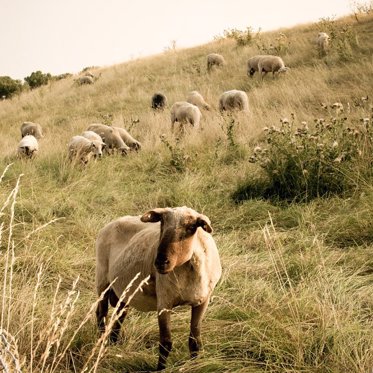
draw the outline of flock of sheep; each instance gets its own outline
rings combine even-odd
[[[212,230],[211,223],[208,217],[184,206],[173,208],[156,208],[146,212],[140,216],[125,216],[111,222],[101,229],[96,240],[96,283],[97,293],[100,298],[96,312],[98,329],[103,333],[108,333],[111,342],[117,341],[122,323],[130,305],[141,311],[157,311],[160,336],[158,370],[165,369],[167,357],[172,349],[170,321],[172,308],[181,305],[191,305],[191,316],[189,346],[191,357],[196,357],[201,346],[200,332],[202,319],[206,311],[213,290],[220,278],[222,270],[218,250],[211,234]],[[125,154],[132,150],[138,151],[141,147],[141,143],[135,139],[123,128],[96,123],[90,125],[82,134],[73,136],[68,145],[68,156],[71,161],[75,160],[84,164],[94,157],[101,157],[104,152],[110,153],[116,151]],[[175,102],[171,108],[171,125],[173,130],[176,122],[180,126],[179,131],[183,132],[186,122],[197,128],[201,118],[201,109],[210,111],[210,106],[199,92],[191,91],[185,101]],[[280,56],[259,55],[250,58],[247,63],[247,73],[251,78],[257,71],[261,77],[270,72],[274,75],[288,70]],[[18,154],[31,158],[38,152],[38,140],[43,137],[41,125],[26,121],[21,127],[22,139],[18,146]],[[247,93],[239,90],[231,90],[222,93],[219,99],[219,111],[237,110],[248,111],[249,107]],[[207,69],[209,73],[214,68],[227,64],[222,56],[214,53],[207,56]],[[151,105],[154,110],[163,109],[167,106],[167,97],[161,93],[157,93],[152,96]],[[109,304],[116,309],[117,318],[110,330],[106,330]],[[324,33],[319,33],[318,43],[320,50],[326,53],[329,37]]]
[[[116,151],[124,155],[128,154],[129,151],[133,150],[137,151],[141,149],[141,143],[131,136],[128,131],[120,127],[110,126],[103,124],[95,123],[88,126],[87,130],[80,135],[73,136],[68,145],[68,157],[70,161],[85,164],[89,162],[92,158],[100,158],[104,152],[110,154]],[[22,138],[18,145],[18,153],[19,157],[34,158],[39,149],[39,145],[38,140],[43,137],[41,124],[30,122],[24,122],[21,126],[21,134]]]

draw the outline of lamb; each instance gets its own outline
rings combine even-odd
[[[266,55],[257,55],[250,58],[249,59],[247,65],[247,75],[251,77],[253,77],[254,73],[259,71],[258,64],[259,60],[263,57],[266,57]]]
[[[84,164],[88,163],[92,157],[102,157],[102,148],[103,144],[102,140],[89,140],[88,138],[78,135],[73,137],[69,143],[68,148],[69,157],[70,161],[77,160]]]
[[[174,126],[175,122],[179,122],[179,131],[183,134],[185,131],[184,123],[190,123],[193,127],[198,127],[200,122],[201,116],[202,115],[200,109],[196,106],[190,103],[184,101],[180,101],[173,104],[171,108],[171,119],[172,131],[174,130]]]
[[[317,44],[319,51],[320,56],[325,56],[327,52],[329,45],[329,41],[330,39],[328,34],[324,32],[320,32],[318,35],[317,40]]]
[[[209,73],[214,66],[219,67],[226,65],[226,62],[223,56],[219,54],[215,53],[212,53],[207,56],[207,70]]]
[[[272,72],[273,76],[274,77],[275,77],[275,73],[281,73],[286,72],[289,68],[285,66],[285,65],[281,57],[278,56],[266,55],[258,59],[258,71],[261,77],[263,78],[268,72]]]
[[[249,111],[249,107],[248,98],[246,92],[238,90],[231,90],[225,92],[220,96],[219,103],[219,109],[221,112],[234,110],[236,109],[244,111]]]
[[[38,141],[37,140],[35,136],[31,135],[25,135],[21,140],[18,145],[18,156],[32,159],[31,158],[35,157],[39,149]]]
[[[102,124],[98,123],[90,124],[87,130],[92,131],[100,135],[102,139],[106,146],[107,150],[116,150],[120,151],[122,155],[126,155],[130,150],[130,149],[125,143],[122,139],[120,133],[116,128],[112,127]]]
[[[27,135],[31,135],[35,137],[36,139],[40,139],[43,137],[42,128],[40,124],[31,122],[24,122],[21,126],[21,136],[23,137]]]
[[[202,319],[205,313],[212,293],[221,275],[222,270],[218,250],[211,234],[212,230],[209,218],[187,206],[172,208],[156,208],[145,213],[141,216],[125,216],[113,221],[100,230],[96,242],[96,288],[99,296],[107,289],[99,303],[96,312],[98,329],[103,333],[105,329],[105,319],[108,312],[109,302],[114,307],[124,291],[138,273],[138,276],[118,306],[118,318],[109,334],[110,342],[116,342],[119,336],[121,324],[124,320],[130,305],[143,312],[157,311],[160,336],[158,370],[165,369],[167,358],[172,347],[170,320],[172,308],[183,305],[191,305],[191,316],[189,346],[191,357],[196,357],[201,346],[200,332]],[[147,276],[150,276],[146,284],[142,286],[142,291],[137,291],[128,303],[129,297]]]
[[[112,128],[116,129],[124,142],[131,150],[135,150],[137,151],[141,149],[142,145],[142,144],[130,135],[128,131],[123,128],[114,126]]]
[[[210,106],[206,103],[202,95],[197,91],[191,91],[189,93],[186,101],[200,108],[201,109],[210,110]]]
[[[164,94],[157,92],[159,93],[155,93],[152,97],[152,102],[151,107],[156,110],[163,110],[167,105],[167,98]]]

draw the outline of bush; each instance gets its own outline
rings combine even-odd
[[[284,33],[279,33],[274,42],[269,42],[269,44],[264,41],[263,40],[260,34],[260,32],[258,32],[258,33],[255,39],[256,39],[256,45],[261,54],[276,55],[282,55],[286,54],[289,50],[290,44],[290,42],[287,37]]]
[[[263,177],[259,180],[251,180],[238,187],[232,198],[238,201],[257,196],[299,201],[308,201],[317,197],[340,194],[357,187],[362,178],[372,177],[373,155],[373,115],[359,121],[342,116],[343,112],[343,107],[341,103],[334,103],[331,108],[337,113],[328,120],[322,118],[316,119],[312,131],[306,122],[302,122],[296,127],[294,114],[289,122],[287,118],[281,119],[279,127],[275,126],[265,129],[265,147],[257,146],[249,160],[250,162],[259,164],[263,171]]]
[[[236,41],[237,46],[245,46],[251,44],[252,40],[252,29],[251,27],[247,27],[245,31],[244,31],[237,29],[232,29],[224,30],[224,37],[232,39]]]
[[[68,73],[62,73],[64,74],[55,75],[57,76],[52,76],[51,79],[57,81],[71,77],[74,74]]]
[[[1,76],[0,79],[0,99],[10,98],[11,97],[15,94],[20,93],[22,90],[22,84],[20,80],[15,80],[11,78],[8,76]]]
[[[44,74],[40,71],[35,71],[37,72],[32,72],[30,76],[24,78],[25,81],[27,82],[31,89],[32,89],[48,84],[49,80],[51,80],[52,77],[51,74],[47,73],[48,74]]]
[[[332,52],[334,51],[341,61],[346,61],[350,60],[353,56],[352,48],[357,46],[357,36],[350,25],[337,22],[332,18],[322,18],[318,24],[318,28],[320,32],[325,32],[329,35],[330,39],[330,49]]]

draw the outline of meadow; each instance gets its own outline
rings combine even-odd
[[[373,76],[373,18],[370,13],[337,20],[325,19],[318,23],[254,34],[251,42],[241,47],[233,38],[221,37],[208,44],[188,49],[173,48],[161,54],[112,66],[92,69],[100,78],[92,85],[79,86],[69,77],[0,102],[0,219],[1,317],[0,364],[10,372],[98,372],[102,373],[151,371],[156,367],[158,348],[158,327],[155,313],[140,313],[132,309],[124,322],[120,344],[110,345],[99,339],[94,314],[97,298],[95,287],[95,240],[99,229],[112,220],[122,215],[139,215],[154,207],[188,206],[210,217],[222,261],[223,275],[216,288],[202,327],[203,351],[197,359],[189,360],[187,342],[190,314],[189,308],[177,308],[172,316],[173,350],[169,357],[166,372],[349,372],[369,373],[373,372],[373,190],[372,186]],[[98,122],[125,127],[142,145],[142,150],[123,157],[119,155],[108,156],[85,167],[72,166],[67,158],[67,145],[71,137],[84,131],[90,123]],[[288,183],[291,177],[300,178],[297,166],[281,168],[278,159],[307,161],[307,152],[296,152],[310,146],[310,138],[293,137],[293,130],[300,127],[314,133],[324,121],[334,127],[327,138],[330,159],[323,160],[332,179],[323,179],[324,189],[319,187],[320,171],[316,179],[308,179],[305,192],[299,182],[299,194],[276,193],[279,173]],[[180,140],[171,134],[170,111],[154,112],[150,106],[153,93],[160,91],[166,94],[169,104],[184,99],[190,90],[198,90],[213,109],[202,112],[201,129],[193,129]],[[273,80],[269,73],[262,82],[256,74],[252,79],[245,74],[248,57],[265,53],[280,54],[291,70]],[[23,121],[39,122],[45,129],[38,156],[32,162],[15,157]],[[250,113],[221,114],[217,109],[220,93],[232,89],[245,90],[249,96]],[[334,35],[327,56],[319,56],[314,40],[320,30]],[[206,55],[214,52],[222,54],[228,65],[207,74]],[[268,148],[272,163],[257,154],[262,148]],[[287,145],[274,136],[282,131],[289,141]],[[343,104],[343,111],[332,106],[335,102]],[[318,184],[311,196],[311,183]]]

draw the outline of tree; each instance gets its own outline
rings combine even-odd
[[[37,72],[32,72],[30,76],[24,78],[25,81],[27,82],[31,89],[32,89],[48,84],[49,80],[51,79],[51,75],[50,73],[44,74],[40,71],[35,71]]]
[[[8,76],[0,76],[0,99],[5,98],[9,98],[13,96],[13,95],[21,92],[22,90],[22,84],[20,80],[15,80],[11,78]]]

